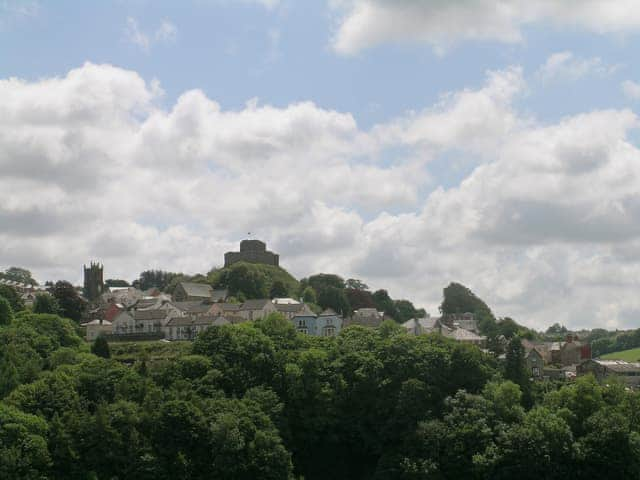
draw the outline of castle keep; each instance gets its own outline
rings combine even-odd
[[[243,240],[240,244],[240,252],[229,252],[225,253],[225,267],[228,267],[233,264],[239,262],[245,262],[279,266],[279,255],[267,250],[266,249],[266,244],[259,240]]]

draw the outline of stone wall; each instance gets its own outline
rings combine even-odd
[[[225,268],[238,262],[244,262],[279,266],[279,255],[267,250],[266,249],[266,244],[258,240],[243,240],[240,244],[240,252],[229,252],[225,253]]]

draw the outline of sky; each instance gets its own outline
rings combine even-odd
[[[640,321],[640,163],[639,136],[640,67],[637,58],[640,35],[640,3],[635,0],[464,0],[305,0],[64,1],[0,0],[0,270],[14,265],[29,268],[40,281],[66,279],[80,284],[83,264],[96,260],[104,262],[106,278],[134,279],[146,268],[202,274],[223,263],[223,256],[250,233],[280,255],[282,266],[299,278],[323,271],[357,279],[437,314],[443,288],[452,281],[463,283],[488,303],[497,314],[541,330],[558,321],[571,328],[638,328]]]

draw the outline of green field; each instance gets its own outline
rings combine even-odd
[[[640,361],[640,348],[635,348],[633,349],[625,350],[611,353],[603,355],[600,358],[608,360],[622,360],[632,362]]]

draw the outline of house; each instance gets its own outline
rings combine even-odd
[[[163,329],[166,339],[173,340],[194,340],[200,333],[213,326],[219,326],[231,324],[232,322],[223,316],[205,315],[201,316],[175,317],[168,320]]]
[[[357,325],[376,328],[381,324],[384,319],[384,312],[380,312],[373,308],[361,308],[354,311],[352,315],[344,321],[344,326]]]
[[[478,346],[480,348],[486,348],[486,337],[479,335],[474,332],[467,330],[463,328],[452,328],[442,324],[441,334],[446,337],[462,343],[466,343]]]
[[[106,320],[99,319],[95,319],[87,323],[83,324],[86,330],[86,340],[91,342],[95,340],[99,335],[103,334],[108,335],[112,333],[112,323]]]
[[[459,314],[458,313],[445,315],[441,318],[441,322],[451,328],[459,328],[479,334],[479,329],[474,314],[469,312]]]
[[[275,304],[301,304],[302,302],[296,300],[291,298],[273,298],[272,301]]]
[[[157,309],[155,310],[147,310],[125,311],[119,313],[114,319],[112,323],[112,333],[115,335],[150,334],[157,334],[162,332],[162,327],[168,320],[168,311]]]
[[[114,318],[112,322],[112,333],[115,335],[121,335],[132,334],[136,333],[135,324],[134,318],[132,313],[128,311],[124,310],[117,314]]]
[[[236,313],[238,315],[249,321],[255,320],[263,318],[271,313],[277,312],[275,305],[271,301],[270,299],[254,299],[245,301],[240,307]]]
[[[101,299],[103,303],[118,303],[128,308],[144,297],[144,292],[133,287],[109,287],[106,292],[101,295]]]
[[[221,315],[226,316],[233,315],[237,315],[241,307],[241,304],[235,303],[214,303],[209,310],[209,313],[213,315]]]
[[[526,343],[523,339],[523,345],[525,352],[524,358],[527,370],[532,378],[541,378],[544,373],[544,367],[545,363],[543,355],[538,350],[530,341]]]
[[[213,295],[213,289],[210,285],[206,284],[187,282],[180,282],[175,288],[173,295],[173,299],[178,302],[187,301],[194,301],[201,300],[212,301]]]
[[[403,323],[402,326],[406,329],[408,334],[415,335],[420,335],[434,333],[440,333],[441,329],[440,318],[428,316],[424,318],[417,318],[411,319]]]
[[[276,310],[286,318],[290,320],[297,315],[302,315],[305,313],[312,313],[308,306],[304,304],[300,303],[274,303]]]
[[[598,381],[602,382],[608,378],[618,378],[630,386],[636,386],[640,385],[640,362],[628,362],[620,360],[612,360],[588,359],[577,365],[576,372],[577,376],[585,375],[590,373],[594,375]]]
[[[432,317],[428,316],[424,318],[411,319],[401,325],[412,335],[423,335],[436,333],[459,342],[472,344],[482,348],[486,348],[486,337],[480,335],[473,331],[462,328],[458,326],[453,321],[445,323],[442,318]]]
[[[332,337],[338,335],[342,329],[343,323],[342,317],[338,315],[332,309],[327,309],[319,315],[317,315],[310,311],[305,312],[304,314],[295,316],[290,320],[299,333],[315,336]]]
[[[589,344],[580,342],[576,336],[572,334],[567,334],[566,341],[548,342],[534,342],[524,339],[522,342],[526,353],[534,347],[542,357],[545,365],[555,365],[561,367],[565,367],[578,364],[583,361],[591,358],[591,349]]]
[[[206,315],[210,314],[214,306],[215,305],[205,301],[195,300],[197,301],[175,301],[170,304],[177,309],[176,313],[180,312],[182,315],[177,316],[196,315]]]

